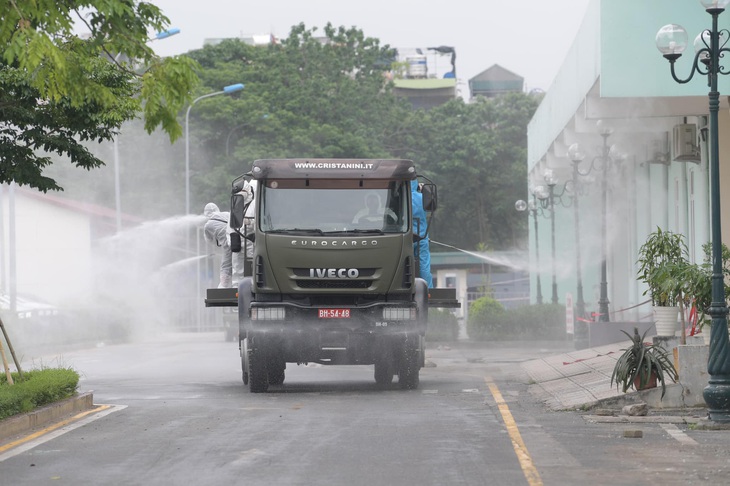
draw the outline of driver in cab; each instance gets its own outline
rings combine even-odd
[[[375,222],[382,223],[385,216],[387,216],[389,222],[396,222],[397,218],[396,214],[391,209],[383,207],[380,196],[376,193],[368,193],[365,198],[365,207],[357,212],[352,221],[355,224],[370,222]]]

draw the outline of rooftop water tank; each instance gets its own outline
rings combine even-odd
[[[413,55],[406,57],[407,69],[407,78],[427,78],[427,60],[425,55]]]

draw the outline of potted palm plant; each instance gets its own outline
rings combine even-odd
[[[637,263],[639,267],[637,277],[648,286],[643,295],[650,294],[652,302],[657,334],[665,336],[673,336],[676,331],[679,308],[679,301],[683,296],[684,274],[689,264],[688,259],[688,251],[683,239],[683,235],[657,228],[655,232],[651,233],[639,250],[639,257]]]
[[[624,351],[615,364],[611,379],[611,386],[614,382],[625,393],[631,388],[639,390],[656,387],[657,382],[661,382],[662,390],[662,399],[665,393],[665,383],[668,376],[675,383],[678,378],[677,372],[668,356],[668,352],[661,345],[649,344],[644,341],[647,331],[641,337],[638,332],[638,328],[634,328],[634,335],[632,336],[622,330],[631,340],[631,346]]]

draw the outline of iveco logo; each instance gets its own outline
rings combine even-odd
[[[309,268],[309,276],[312,278],[338,278],[342,279],[347,278],[357,278],[359,275],[359,270],[355,268],[346,269],[344,268],[337,269],[333,268]]]
[[[377,246],[378,242],[377,240],[371,240],[339,239],[307,240],[301,239],[303,240],[291,240],[291,245],[301,247],[335,247],[339,248],[344,247],[351,248],[370,247]]]

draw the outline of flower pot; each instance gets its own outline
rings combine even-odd
[[[634,389],[638,391],[647,389],[656,388],[657,386],[657,376],[656,372],[652,371],[651,376],[650,374],[649,380],[644,387],[640,387],[640,378],[637,376],[634,380]]]
[[[679,308],[675,306],[673,307],[662,307],[656,306],[653,308],[654,312],[654,318],[657,335],[662,336],[674,336],[677,329],[677,323]]]

